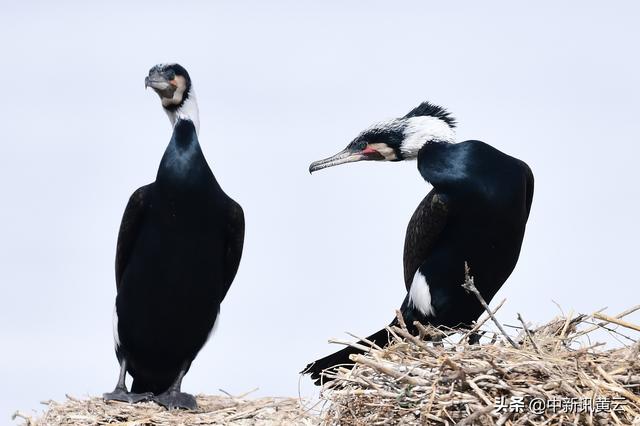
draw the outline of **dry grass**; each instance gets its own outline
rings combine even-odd
[[[37,419],[18,413],[16,417],[23,419],[25,425],[32,426],[67,425],[71,426],[102,425],[136,426],[143,425],[173,426],[182,425],[236,425],[240,426],[265,425],[295,425],[306,426],[319,424],[319,418],[307,412],[296,398],[273,398],[249,399],[217,396],[198,395],[197,400],[199,407],[197,411],[167,410],[151,402],[135,404],[112,402],[105,403],[102,398],[80,399],[70,398],[62,403],[50,401],[43,416]]]
[[[559,317],[540,327],[533,329],[518,315],[519,324],[513,336],[509,336],[495,318],[495,313],[504,302],[478,322],[474,330],[484,334],[479,345],[468,344],[469,333],[463,336],[451,330],[438,330],[417,325],[422,333],[417,337],[409,334],[403,322],[397,327],[387,328],[393,339],[387,348],[373,348],[365,355],[351,355],[356,364],[352,370],[338,369],[326,374],[336,380],[325,385],[322,396],[327,402],[323,420],[327,424],[354,425],[455,425],[640,425],[640,344],[638,337],[639,326],[621,319],[640,309],[640,305],[613,317],[597,312],[591,315],[570,315]],[[623,344],[608,350],[604,344],[593,342],[594,334],[604,330]],[[474,292],[473,279],[469,277],[465,287]],[[496,322],[490,331],[485,328],[490,319]]]
[[[476,324],[475,328],[463,336],[454,330],[438,330],[417,324],[421,336],[411,336],[399,315],[400,326],[387,328],[392,337],[390,346],[383,348],[374,347],[366,354],[352,356],[356,364],[352,370],[339,369],[326,373],[335,380],[324,387],[321,394],[325,406],[320,416],[305,409],[298,398],[265,398],[252,400],[243,398],[198,396],[199,410],[195,412],[166,410],[152,403],[135,404],[106,403],[99,398],[80,400],[71,398],[63,403],[49,402],[47,411],[38,420],[16,413],[28,425],[249,425],[455,425],[640,425],[640,327],[624,318],[640,309],[640,305],[612,317],[599,311],[590,315],[564,315],[533,329],[518,315],[519,324],[509,336],[495,316],[503,301]],[[608,348],[594,339],[604,331],[621,343],[617,348]],[[482,335],[479,344],[469,344],[468,339],[474,332]],[[469,276],[464,288],[477,293]],[[531,405],[533,401],[546,404],[544,408]]]

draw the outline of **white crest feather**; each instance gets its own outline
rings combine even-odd
[[[403,131],[404,135],[404,139],[400,147],[401,151],[406,158],[412,158],[417,156],[419,151],[427,142],[435,140],[452,143],[455,141],[455,132],[446,122],[438,118],[431,116],[418,116],[406,119],[406,124]]]

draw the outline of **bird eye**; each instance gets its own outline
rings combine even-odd
[[[355,139],[349,144],[349,148],[356,150],[362,150],[366,148],[367,143],[365,139],[359,137]]]
[[[171,70],[167,70],[166,74],[165,75],[167,80],[170,80],[168,81],[175,79],[176,73],[175,75],[175,71]]]

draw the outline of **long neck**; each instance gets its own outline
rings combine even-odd
[[[468,170],[469,156],[465,144],[451,144],[446,142],[434,141],[424,145],[420,150],[417,157],[417,164],[419,171],[423,178],[437,188],[449,187],[465,180],[468,176]]]
[[[166,182],[175,184],[191,186],[210,181],[213,176],[204,156],[199,143],[196,131],[195,123],[190,120],[177,117],[172,137],[166,149],[161,161],[158,171],[157,180],[161,182]]]
[[[172,109],[164,108],[164,109],[168,116],[173,127],[175,127],[177,122],[181,119],[184,120],[188,120],[192,122],[195,128],[196,135],[199,135],[199,112],[195,93],[192,86],[188,92],[182,104],[178,108]]]

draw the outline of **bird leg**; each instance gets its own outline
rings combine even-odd
[[[149,392],[140,394],[128,392],[125,382],[126,374],[126,360],[123,359],[120,366],[120,370],[118,382],[113,392],[103,394],[103,399],[106,401],[119,401],[123,402],[134,403],[152,400],[153,394]]]
[[[196,400],[194,396],[180,391],[181,383],[189,367],[189,363],[185,362],[180,370],[176,379],[169,389],[160,395],[154,396],[153,401],[168,409],[176,409],[174,408],[183,409],[194,410],[198,409]]]

